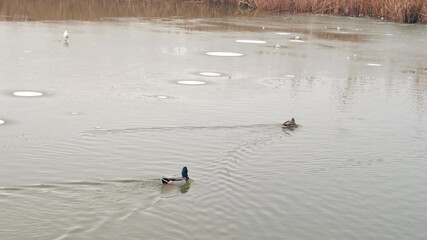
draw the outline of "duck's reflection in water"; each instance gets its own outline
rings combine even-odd
[[[161,194],[163,194],[167,195],[166,198],[175,196],[176,195],[172,193],[177,193],[177,191],[181,192],[183,194],[187,193],[190,189],[193,182],[193,181],[191,178],[190,180],[186,182],[183,186],[177,186],[169,184],[162,184],[161,189]]]

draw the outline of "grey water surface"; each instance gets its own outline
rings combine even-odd
[[[372,239],[427,239],[427,205],[427,27],[422,25],[404,25],[367,19],[320,16],[284,16],[259,17],[239,17],[182,19],[178,18],[160,19],[121,18],[95,22],[71,21],[0,22],[0,118],[3,122],[0,126],[0,240],[22,239],[287,239],[291,240]],[[189,168],[190,183],[185,189],[163,186],[159,180],[162,176],[179,174],[183,165]],[[293,117],[300,126],[295,129],[282,129],[280,124]],[[210,56],[208,52],[229,52],[243,54],[235,57]],[[41,92],[42,96],[35,97],[15,96],[16,91]],[[67,44],[61,37],[66,29],[71,36]],[[203,77],[202,72],[222,74]],[[239,41],[235,40],[255,40],[264,42]]]

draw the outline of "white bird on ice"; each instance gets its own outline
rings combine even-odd
[[[68,41],[69,37],[69,33],[66,31],[64,31],[63,36],[64,40],[67,41]]]

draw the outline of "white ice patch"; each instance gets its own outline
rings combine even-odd
[[[228,52],[208,52],[205,54],[212,56],[230,57],[237,57],[242,56],[244,55],[240,53]]]
[[[182,80],[184,81],[180,81],[176,82],[179,84],[190,85],[202,85],[207,83],[202,81],[186,80]]]
[[[235,40],[235,42],[242,43],[257,44],[263,44],[267,43],[266,41],[258,40]]]
[[[0,125],[4,124],[5,122],[5,121],[0,119]]]
[[[44,94],[40,92],[21,91],[16,91],[18,92],[14,92],[13,95],[21,97],[36,97],[41,96]]]
[[[276,32],[277,35],[289,35],[292,33],[284,32]]]
[[[369,63],[366,65],[370,66],[379,67],[383,65],[379,64],[373,63]]]
[[[306,41],[302,40],[296,39],[292,39],[288,41],[293,42],[302,43]]]
[[[161,95],[160,95],[158,96],[157,97],[157,98],[162,99],[167,99],[169,97]]]
[[[295,75],[288,74],[286,75],[284,76],[290,78],[295,78]]]
[[[213,72],[200,72],[199,75],[210,77],[217,77],[222,75],[221,73]]]

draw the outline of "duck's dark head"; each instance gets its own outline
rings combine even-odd
[[[295,123],[295,119],[293,117],[291,120],[292,123]]]
[[[189,178],[188,175],[188,171],[187,167],[183,167],[182,172],[182,177],[189,179],[187,178]]]

